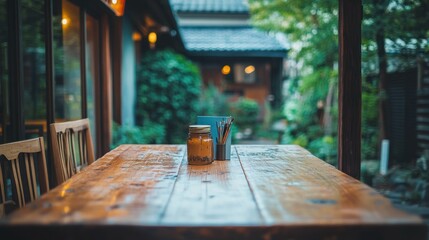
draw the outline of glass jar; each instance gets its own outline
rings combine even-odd
[[[211,164],[213,161],[213,141],[210,130],[210,125],[189,125],[189,133],[187,141],[188,164],[193,165],[202,165]]]

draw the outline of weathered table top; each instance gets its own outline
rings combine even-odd
[[[419,217],[407,214],[393,208],[388,200],[372,189],[313,156],[301,147],[288,145],[264,146],[233,146],[231,161],[215,161],[212,165],[198,166],[187,166],[185,145],[123,145],[110,152],[80,173],[31,204],[0,221],[0,234],[15,239],[23,238],[40,239],[98,239],[315,239],[425,239],[425,228]]]

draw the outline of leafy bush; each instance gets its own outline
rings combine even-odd
[[[377,87],[372,85],[365,81],[364,80],[362,88],[362,109],[364,109],[362,112],[362,149],[361,151],[362,155],[362,159],[367,160],[378,159],[378,153],[377,148],[379,140],[378,115],[378,103],[379,99]]]
[[[115,123],[113,125],[111,149],[112,147],[112,149],[122,144],[135,144],[142,143],[144,138],[141,130],[139,127],[127,125],[122,126]]]
[[[115,123],[113,125],[112,137],[112,141],[111,148],[114,148],[122,144],[158,144],[163,142],[165,135],[165,131],[164,126],[158,124],[150,123],[150,122],[145,124],[145,127],[134,126],[128,125],[119,125]]]
[[[333,165],[337,165],[337,156],[336,152],[337,148],[337,144],[336,137],[328,136],[324,136],[316,139],[311,142],[308,147],[308,150],[313,153],[320,158]]]
[[[137,78],[136,123],[142,126],[153,123],[161,126],[165,129],[165,133],[162,138],[161,142],[166,143],[182,143],[186,140],[187,126],[194,120],[198,107],[198,100],[200,91],[201,81],[200,75],[197,67],[183,56],[170,50],[163,50],[161,51],[148,51],[142,58],[140,67],[138,71]]]
[[[203,90],[200,96],[199,109],[199,115],[210,116],[226,116],[230,115],[228,101],[227,103],[227,99],[213,84],[209,84],[208,87]]]
[[[235,119],[235,123],[239,129],[251,128],[254,129],[258,123],[259,106],[257,102],[251,99],[245,98],[240,98],[240,99],[232,104],[231,105],[231,109],[232,115]]]

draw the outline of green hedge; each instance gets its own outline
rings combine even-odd
[[[152,124],[151,129],[154,125],[160,125],[165,129],[164,134],[161,138],[163,143],[184,143],[187,133],[187,126],[194,121],[198,106],[199,95],[201,87],[201,78],[197,66],[183,56],[170,50],[162,50],[160,51],[148,51],[142,58],[137,76],[136,122],[136,124],[146,128],[147,123]]]

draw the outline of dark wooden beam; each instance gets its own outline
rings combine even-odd
[[[9,103],[11,132],[9,141],[16,141],[24,139],[24,123],[22,103],[23,95],[23,66],[21,30],[21,0],[7,0],[8,24],[8,39],[9,83]]]
[[[47,117],[46,115],[47,126],[55,122],[55,95],[54,66],[53,43],[54,39],[53,32],[53,0],[45,0],[45,6],[44,10],[45,20],[45,53],[46,86],[46,105]],[[53,183],[54,169],[52,159],[52,150],[50,146],[52,146],[50,135],[50,129],[48,126],[47,131],[47,141],[48,145],[47,158],[47,164],[49,180],[50,183]],[[53,188],[53,185],[49,186]]]
[[[101,73],[99,89],[100,107],[100,117],[98,133],[100,139],[97,143],[97,156],[100,157],[102,156],[110,150],[111,137],[112,121],[113,116],[112,111],[113,106],[112,103],[112,67],[111,50],[109,16],[105,13],[101,18],[101,55],[100,53],[101,59]]]
[[[122,124],[122,116],[121,88],[122,70],[121,72],[122,64],[122,26],[123,18],[116,18],[116,17],[112,19],[113,30],[112,28],[113,34],[111,34],[113,43],[112,46],[116,46],[112,48],[113,61],[112,65],[113,79],[113,120],[118,124]]]
[[[360,179],[361,147],[361,31],[362,9],[362,0],[339,0],[339,101],[338,138],[338,166],[341,171],[355,178]]]
[[[87,37],[86,24],[86,16],[85,12],[83,8],[80,8],[80,59],[81,81],[81,96],[82,100],[81,105],[81,114],[82,118],[86,118],[88,117],[87,102],[87,88],[86,67],[87,69],[86,62],[86,41]]]

